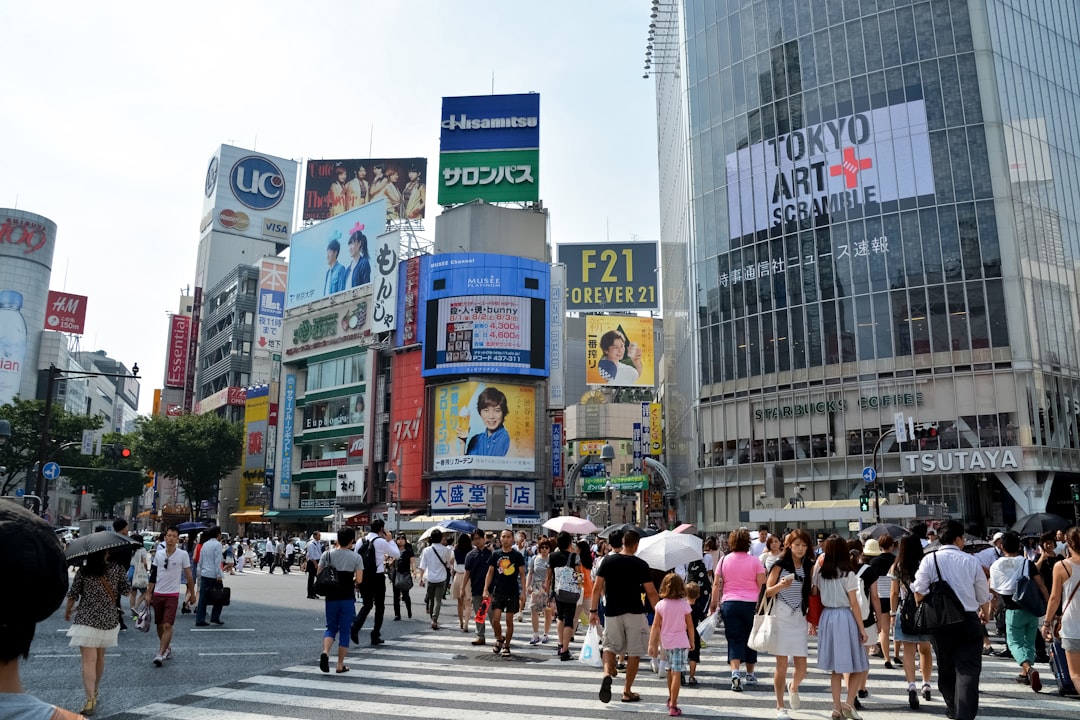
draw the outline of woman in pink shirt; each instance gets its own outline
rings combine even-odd
[[[766,578],[764,567],[758,558],[749,554],[751,543],[749,531],[744,528],[731,532],[727,541],[732,551],[723,557],[716,569],[710,605],[710,613],[720,605],[728,648],[728,660],[731,670],[731,689],[737,693],[743,690],[744,680],[740,667],[742,663],[746,663],[745,685],[754,685],[758,683],[754,671],[758,653],[747,645],[760,592]]]

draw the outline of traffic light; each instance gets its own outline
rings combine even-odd
[[[132,450],[122,443],[105,444],[102,448],[102,454],[106,459],[115,461],[120,460],[130,459],[132,455]]]
[[[1073,484],[1070,486],[1072,502],[1076,503],[1080,503],[1080,485],[1076,484]]]
[[[870,498],[868,494],[864,493],[859,497],[860,509],[861,512],[869,512],[870,508]]]
[[[932,439],[938,437],[938,427],[936,424],[928,423],[923,423],[915,426],[915,433],[914,437],[917,439]]]

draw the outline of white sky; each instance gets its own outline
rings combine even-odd
[[[659,239],[654,83],[642,79],[649,0],[447,0],[286,2],[82,2],[66,1],[0,3],[2,100],[0,108],[0,204],[44,215],[59,224],[51,288],[90,296],[82,350],[102,350],[129,366],[137,361],[143,377],[140,410],[148,413],[164,370],[168,312],[176,311],[180,290],[193,284],[206,165],[213,150],[222,142],[294,159],[427,156],[430,176],[437,171],[441,97],[480,94],[495,93],[539,92],[541,96],[540,194],[550,214],[555,243]],[[432,186],[424,236],[433,239],[437,209]]]

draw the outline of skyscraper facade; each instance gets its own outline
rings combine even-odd
[[[1069,484],[1080,481],[1080,359],[1077,344],[1080,162],[1076,154],[1080,97],[1080,9],[1068,3],[991,0],[690,0],[656,3],[648,69],[657,86],[667,344],[666,409],[671,465],[684,468],[683,498],[689,519],[708,529],[729,528],[765,497],[805,501],[853,499],[865,492],[864,467],[877,469],[881,493],[938,505],[941,513],[994,526],[1045,508],[1071,515]]]

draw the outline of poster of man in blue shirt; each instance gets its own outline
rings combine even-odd
[[[506,455],[510,446],[510,436],[504,425],[505,418],[509,413],[506,395],[496,387],[487,387],[477,396],[476,409],[484,425],[484,430],[468,438],[470,423],[468,408],[463,408],[466,412],[459,417],[458,436],[461,441],[466,443],[465,454],[492,457],[501,457]]]

